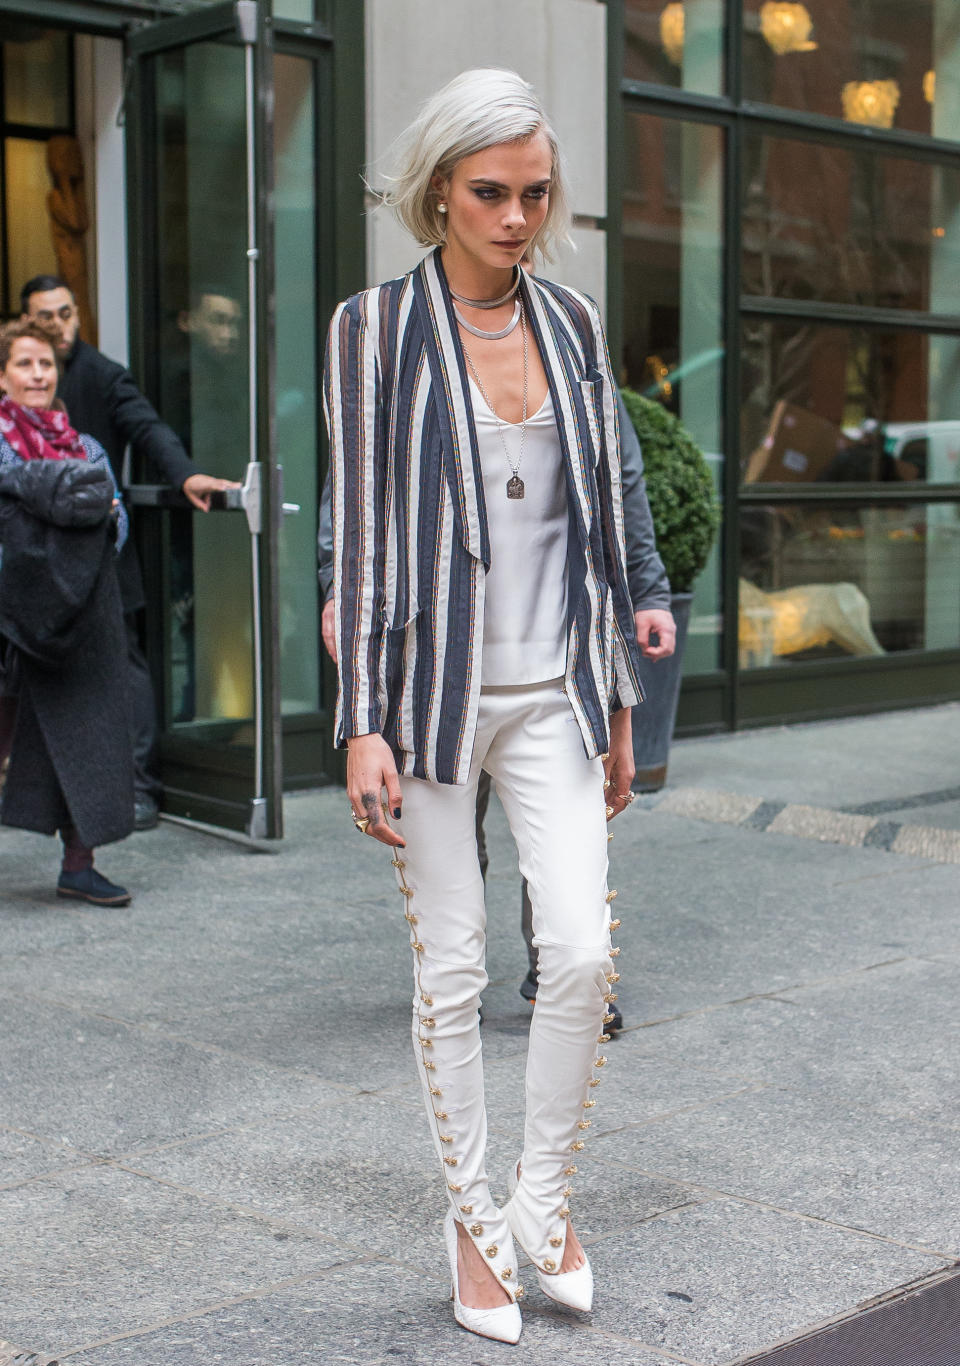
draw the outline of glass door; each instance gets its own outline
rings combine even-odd
[[[166,812],[270,839],[282,835],[277,561],[283,503],[272,431],[270,232],[272,68],[266,7],[251,0],[238,0],[147,25],[129,37],[128,128],[133,354],[144,387],[201,472],[237,481],[242,487],[223,496],[207,515],[192,508],[182,494],[157,486],[150,468],[133,468],[130,496],[135,509],[148,604],[146,638],[162,716],[160,755]]]

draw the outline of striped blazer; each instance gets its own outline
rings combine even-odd
[[[485,574],[491,560],[476,433],[462,348],[438,248],[408,275],[353,296],[338,307],[330,326],[325,366],[324,401],[331,451],[336,631],[340,679],[335,725],[337,746],[358,735],[379,731],[390,744],[402,773],[447,783],[464,783],[469,775],[480,694]],[[567,656],[565,689],[591,759],[609,748],[609,712],[640,702],[639,661],[625,566],[616,394],[597,307],[580,293],[521,274],[522,303],[546,369],[566,471],[569,514]]]

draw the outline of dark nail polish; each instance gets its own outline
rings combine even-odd
[[[392,814],[395,819],[401,819],[401,809],[399,806],[394,808]]]

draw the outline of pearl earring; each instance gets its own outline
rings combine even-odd
[[[438,211],[442,214],[446,214],[447,210],[446,204],[442,202],[438,204]]]

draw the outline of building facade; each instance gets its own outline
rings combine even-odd
[[[126,472],[148,592],[145,631],[161,707],[167,807],[176,814],[269,836],[281,833],[281,789],[339,777],[329,738],[334,678],[321,648],[314,548],[317,496],[325,466],[319,381],[325,325],[339,297],[410,268],[421,254],[363,188],[382,185],[392,141],[430,91],[469,65],[516,68],[539,89],[566,151],[574,195],[574,247],[550,271],[602,302],[621,380],[676,411],[706,452],[724,509],[723,531],[695,593],[679,724],[703,731],[960,696],[960,271],[960,0],[915,0],[908,25],[897,0],[682,0],[284,0],[168,5],[129,0],[1,0],[0,305],[13,313],[21,281],[46,269],[67,275],[84,304],[86,336],[132,368],[202,469],[244,481],[246,492],[207,517],[192,513],[133,459]]]

